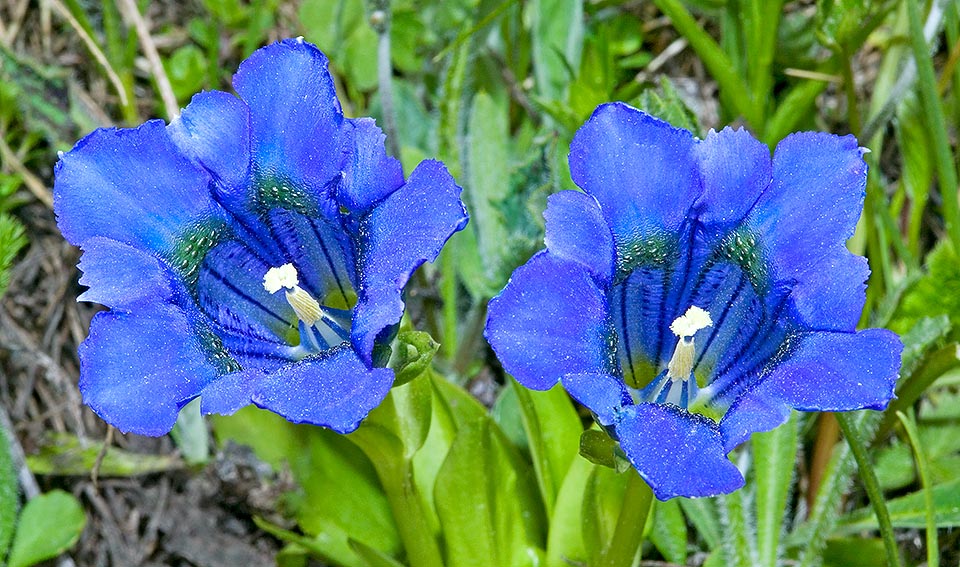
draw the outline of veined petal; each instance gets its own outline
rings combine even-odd
[[[900,366],[901,342],[895,334],[885,329],[869,329],[855,333],[811,332],[795,339],[798,343],[787,357],[754,387],[743,394],[730,408],[720,423],[726,449],[731,450],[755,432],[771,429],[784,421],[792,408],[804,411],[847,411],[861,409],[883,409],[892,398]]]
[[[162,120],[151,120],[135,129],[99,129],[85,137],[69,152],[63,155],[55,168],[54,205],[60,230],[70,243],[83,247],[87,239],[99,236],[110,238],[145,251],[168,253],[175,248],[178,236],[189,228],[214,214],[215,207],[208,188],[210,177],[179,152],[172,142]]]
[[[703,193],[696,202],[700,221],[708,225],[719,225],[729,227],[744,218],[771,181],[772,169],[769,149],[744,129],[734,130],[728,126],[719,132],[711,130],[696,148],[699,159],[703,182]]]
[[[180,116],[173,120],[167,129],[172,139],[186,155],[195,160],[210,173],[213,178],[219,182],[218,192],[226,196],[229,201],[241,200],[245,197],[249,178],[250,152],[250,115],[245,103],[233,95],[220,91],[210,91],[196,94]]]
[[[506,370],[526,387],[541,390],[549,389],[566,374],[607,374],[615,369],[612,344],[616,336],[607,316],[608,307],[605,295],[587,271],[578,264],[552,256],[549,252],[541,252],[515,271],[504,290],[490,301],[485,335]]]
[[[631,395],[620,379],[608,374],[567,374],[562,377],[561,381],[565,390],[581,404],[590,409],[600,424],[604,426],[610,426],[618,421],[624,406],[633,405],[633,400]]]
[[[747,226],[760,235],[767,255],[775,271],[774,278],[781,281],[798,278],[810,271],[824,271],[820,261],[829,256],[851,236],[861,211],[865,192],[867,168],[856,140],[853,136],[841,137],[829,134],[808,132],[790,135],[778,144],[773,160],[773,179],[769,188],[762,194],[747,220]]]
[[[79,386],[85,402],[102,418],[122,431],[154,436],[164,435],[173,427],[181,407],[195,397],[216,376],[216,372],[183,312],[169,304],[156,303],[149,305],[141,304],[136,312],[111,311],[99,313],[93,318],[89,335],[80,348],[81,369]]]
[[[575,191],[562,191],[548,197],[548,205],[544,215],[546,222],[545,245],[552,255],[580,263],[602,282],[609,283],[614,274],[614,253],[612,236],[596,200],[589,195]]]
[[[352,146],[345,164],[343,181],[339,186],[337,194],[339,200],[351,211],[360,214],[395,191],[404,184],[402,167],[398,160],[386,154],[384,143],[385,136],[372,118],[347,119],[346,123],[352,130]]]
[[[413,272],[426,261],[434,261],[449,237],[466,226],[468,216],[459,197],[461,191],[442,163],[427,159],[416,168],[405,185],[390,195],[361,219],[358,231],[360,255],[358,266],[360,285],[351,334],[352,341],[360,356],[369,364],[374,341],[381,331],[399,322],[403,312],[402,291]]]
[[[578,186],[597,199],[613,232],[618,254],[623,255],[633,247],[662,231],[675,232],[684,221],[692,205],[701,192],[694,138],[690,132],[673,126],[622,103],[612,103],[599,106],[591,117],[577,132],[572,142],[569,159],[572,177]]]
[[[79,283],[90,288],[78,297],[78,301],[86,301],[95,302],[116,309],[126,309],[143,302],[161,302],[171,299],[174,293],[169,273],[156,257],[126,244],[102,237],[93,237],[86,240],[78,268],[83,272]]]
[[[205,415],[210,414],[231,415],[240,409],[252,403],[253,394],[259,383],[263,380],[265,373],[258,369],[243,369],[245,370],[222,376],[209,383],[203,390],[200,397],[201,413]]]
[[[644,403],[625,407],[620,420],[614,428],[621,446],[630,461],[650,486],[658,499],[665,500],[678,496],[693,497],[706,497],[733,492],[744,485],[743,476],[727,457],[718,425],[707,417],[687,412],[675,406]]]
[[[252,151],[256,177],[262,184],[291,185],[300,190],[317,193],[341,172],[343,116],[332,79],[327,69],[327,57],[314,46],[297,39],[287,39],[257,50],[241,64],[233,80],[233,86],[250,109],[252,137]]]
[[[843,246],[836,246],[818,262],[818,269],[808,273],[794,285],[791,294],[797,314],[806,328],[827,331],[839,331],[848,332],[856,327],[865,302],[866,281],[870,273],[866,258],[853,254]]]
[[[393,370],[382,368],[370,368],[359,359],[351,348],[344,346],[328,351],[319,356],[308,358],[282,367],[262,379],[255,389],[253,401],[259,406],[279,414],[293,423],[307,423],[328,427],[340,433],[347,433],[356,429],[362,419],[383,400],[393,383],[394,375]]]

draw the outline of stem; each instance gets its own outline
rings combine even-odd
[[[424,510],[424,502],[414,480],[412,465],[411,461],[406,461],[399,469],[389,466],[376,468],[395,519],[397,528],[405,549],[407,563],[412,567],[443,567],[444,563],[435,537]]]
[[[910,445],[914,454],[917,471],[924,494],[926,513],[927,562],[928,567],[939,567],[938,536],[935,515],[935,506],[933,490],[926,459],[920,440],[916,424],[902,412],[897,411],[896,415],[903,427]]]
[[[598,567],[631,567],[642,542],[645,525],[653,499],[652,491],[636,470],[631,467],[625,474],[629,474],[622,507],[613,536],[608,546],[604,551],[598,563]]]
[[[843,61],[841,69],[844,80],[844,88],[846,96],[848,116],[848,122],[852,133],[859,138],[861,131],[861,119],[852,66],[852,58],[843,51],[840,55]]]
[[[845,438],[857,463],[863,485],[868,495],[876,515],[887,556],[888,567],[900,567],[901,563],[889,512],[886,506],[883,493],[870,460],[867,446],[854,422],[854,417],[848,413],[837,413],[836,417]]]

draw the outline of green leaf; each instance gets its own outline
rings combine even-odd
[[[203,87],[207,74],[207,61],[204,53],[197,45],[189,44],[175,50],[169,58],[163,63],[174,93],[178,101],[185,101]]]
[[[786,424],[771,431],[755,434],[752,439],[754,469],[756,476],[756,493],[758,553],[760,565],[775,565],[777,561],[780,535],[783,530],[783,522],[787,507],[788,497],[794,476],[798,443],[798,416],[793,412]]]
[[[592,428],[582,432],[579,443],[579,454],[592,463],[609,468],[620,470],[624,459],[618,455],[620,451],[618,443],[610,437],[606,431]]]
[[[356,540],[350,539],[349,544],[353,549],[366,563],[370,567],[404,567],[403,564],[389,556]]]
[[[624,496],[627,486],[627,475],[606,467],[597,466],[592,471],[583,494],[583,514],[582,519],[583,541],[589,559],[588,564],[597,565],[613,536],[623,507]]]
[[[368,22],[362,0],[306,0],[300,5],[299,18],[305,31],[304,35],[307,40],[317,45],[328,57],[332,66],[345,76],[352,87],[364,91],[372,90],[377,86],[376,59],[378,37]],[[343,66],[338,68],[337,63]]]
[[[637,103],[639,108],[652,115],[662,119],[677,127],[685,128],[700,137],[702,131],[697,116],[685,103],[668,78],[662,76],[658,90],[648,89],[641,94]]]
[[[394,383],[395,387],[403,385],[424,373],[428,369],[439,346],[429,333],[409,330],[399,332],[393,347],[389,367],[394,369],[396,375]]]
[[[927,273],[905,292],[889,326],[893,331],[903,334],[907,332],[923,317],[935,317],[945,314],[949,316],[953,329],[960,329],[960,258],[948,240],[942,240],[926,257]]]
[[[208,462],[210,453],[209,442],[209,435],[206,423],[200,412],[200,399],[196,398],[181,409],[171,434],[186,462],[192,464],[202,464]]]
[[[7,432],[5,428],[0,425],[0,564],[1,566],[12,541],[19,505],[18,498],[19,494],[17,474],[12,461],[8,435],[13,434]]]
[[[823,555],[824,564],[828,567],[875,567],[886,564],[886,556],[883,541],[877,538],[870,538],[859,537],[855,538],[835,538],[827,540]]]
[[[557,493],[571,464],[577,453],[577,441],[584,429],[567,393],[558,385],[547,391],[535,391],[524,388],[512,380],[509,387],[515,391],[520,403],[520,408],[541,495],[548,515],[552,515]]]
[[[720,521],[715,499],[701,498],[697,499],[681,498],[677,499],[685,515],[704,540],[709,549],[717,549],[721,544]]]
[[[652,529],[650,535],[650,540],[667,561],[674,564],[683,565],[687,564],[687,526],[677,498],[664,502],[657,501],[654,505],[654,512]]]
[[[24,228],[16,219],[4,213],[0,212],[0,297],[3,296],[9,283],[10,271],[14,260],[22,247],[26,245],[27,241]]]
[[[536,493],[532,470],[506,441],[494,422],[485,416],[481,419],[463,422],[437,477],[435,501],[446,543],[446,566],[488,567],[537,565],[545,533],[542,504],[533,497]]]
[[[749,512],[744,503],[745,495],[743,489],[729,494],[723,495],[717,498],[720,512],[720,525],[723,535],[723,546],[728,565],[742,566],[757,565],[757,551],[755,547],[756,541],[749,522]]]
[[[560,488],[549,524],[546,567],[568,567],[572,565],[585,565],[588,559],[583,537],[582,520],[586,487],[596,466],[583,458],[574,458]]]
[[[36,497],[25,505],[20,515],[16,533],[8,560],[8,567],[26,567],[57,556],[71,548],[78,540],[86,522],[86,518],[82,507],[78,500],[70,493],[57,489]]]
[[[529,5],[532,14],[533,26],[532,31],[534,70],[538,92],[549,100],[564,100],[568,83],[574,78],[574,70],[579,69],[584,33],[583,0],[533,0]]]
[[[47,436],[36,454],[27,456],[26,461],[29,468],[34,474],[62,476],[77,475],[85,476],[90,474],[103,446],[102,442],[87,441],[83,443],[74,435],[65,433]],[[99,477],[117,477],[136,476],[183,468],[183,461],[173,455],[154,455],[135,453],[116,447],[109,447],[100,464]]]
[[[214,431],[220,443],[231,441],[250,446],[259,458],[277,468],[288,465],[301,489],[285,496],[284,502],[295,516],[302,530],[308,535],[297,541],[321,559],[347,565],[364,565],[349,545],[348,538],[353,538],[386,553],[399,555],[401,546],[393,516],[373,466],[363,452],[344,436],[326,429],[305,425],[291,424],[277,414],[247,406],[232,416],[213,416]]]
[[[510,186],[508,108],[504,101],[496,100],[483,91],[474,97],[470,113],[467,135],[467,181],[464,195],[471,217],[469,230],[474,230],[478,256],[482,267],[479,279],[461,278],[475,296],[492,297],[503,285],[509,275],[509,266],[504,265],[503,253],[508,234],[497,205],[506,199]]]
[[[899,528],[924,528],[926,524],[926,512],[925,497],[922,490],[888,501],[887,506],[893,526]],[[948,483],[936,485],[932,489],[935,506],[935,520],[938,528],[960,526],[960,479]],[[877,521],[871,507],[864,507],[842,517],[836,531],[839,534],[854,533],[863,530],[877,529]]]

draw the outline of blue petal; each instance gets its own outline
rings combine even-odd
[[[102,418],[122,431],[154,436],[164,435],[174,426],[180,408],[199,394],[206,384],[215,378],[216,372],[183,312],[173,306],[158,303],[150,306],[141,305],[135,313],[115,311],[98,313],[92,320],[89,336],[80,347],[80,388],[85,402]]]
[[[349,346],[334,348],[317,357],[309,358],[284,366],[264,378],[256,388],[253,400],[258,406],[272,411],[295,423],[307,423],[328,427],[340,433],[347,433],[356,429],[362,419],[383,400],[392,385],[394,374],[392,370],[383,368],[369,368],[360,360]]]
[[[619,418],[624,406],[633,405],[633,400],[629,391],[619,379],[608,374],[568,374],[563,376],[561,381],[565,390],[580,403],[591,410],[600,424],[604,426],[613,425]]]
[[[589,273],[578,264],[553,257],[550,253],[541,252],[515,271],[503,291],[490,302],[485,335],[506,370],[526,387],[541,390],[549,389],[566,374],[608,374],[614,371],[616,363],[611,361],[614,331],[608,321],[606,297]]]
[[[577,132],[571,144],[569,160],[573,180],[582,188],[597,199],[613,232],[619,255],[623,256],[630,248],[663,231],[675,232],[684,221],[691,206],[701,192],[694,138],[690,132],[670,125],[622,103],[612,103],[599,106],[591,117]]]
[[[883,409],[893,396],[900,365],[902,344],[896,334],[883,329],[869,329],[855,333],[811,332],[799,337],[796,346],[784,361],[774,368],[771,373],[734,403],[721,422],[726,450],[730,451],[754,432],[772,429],[784,421],[792,408],[804,411],[847,411],[859,409]]]
[[[703,192],[697,203],[701,222],[729,227],[745,217],[771,180],[771,159],[769,149],[744,129],[734,130],[728,127],[719,132],[711,130],[697,148],[703,181]]]
[[[866,281],[870,273],[866,258],[852,254],[845,248],[839,247],[830,254],[825,254],[817,269],[806,274],[792,289],[791,295],[799,319],[806,328],[825,331],[848,331],[855,329],[862,312],[865,301]]]
[[[603,217],[598,204],[593,197],[576,191],[562,191],[550,196],[544,216],[546,223],[545,244],[553,256],[581,263],[601,282],[608,283],[614,275],[614,256],[612,235]]]
[[[406,184],[388,197],[361,219],[359,229],[359,272],[360,286],[351,335],[352,341],[362,359],[369,363],[374,343],[379,333],[399,321],[403,312],[402,291],[413,272],[426,261],[433,261],[451,235],[465,227],[468,219],[467,214],[459,197],[461,191],[442,163],[427,159],[414,170]]]
[[[126,309],[142,302],[161,302],[171,299],[174,293],[169,273],[156,257],[125,244],[104,237],[94,237],[86,240],[78,268],[83,272],[79,283],[90,288],[78,297],[78,301],[96,302],[113,308]]]
[[[658,499],[665,500],[678,496],[691,497],[706,497],[733,492],[744,485],[744,479],[739,471],[726,456],[718,426],[709,418],[682,410],[676,406],[645,403],[624,408],[621,419],[615,428],[621,447],[630,461],[650,486]]]
[[[775,271],[774,280],[781,281],[800,278],[806,273],[822,271],[823,257],[833,257],[851,235],[861,211],[865,192],[867,168],[855,138],[808,132],[790,135],[778,144],[773,160],[773,181],[757,202],[747,221],[753,230],[761,235],[764,248]]]
[[[148,251],[167,253],[174,249],[179,235],[188,228],[212,215],[214,207],[208,188],[210,178],[179,152],[170,139],[162,121],[154,119],[135,129],[99,129],[85,137],[68,153],[62,156],[55,169],[56,179],[54,189],[55,210],[60,230],[71,243],[82,247],[87,239],[98,236],[106,237]]]
[[[180,116],[172,121],[167,128],[172,139],[186,155],[194,159],[209,172],[213,178],[219,182],[218,190],[232,201],[244,198],[248,184],[250,157],[250,117],[246,104],[235,96],[221,91],[211,91],[196,94]]]
[[[396,190],[404,184],[403,171],[399,161],[386,154],[384,143],[385,136],[372,119],[368,118],[349,119],[346,124],[354,129],[352,133],[353,145],[344,168],[344,179],[338,190],[338,198],[351,212],[363,212]]]
[[[264,183],[291,184],[301,190],[318,192],[340,174],[342,161],[341,138],[343,118],[333,81],[327,69],[327,57],[315,47],[300,40],[288,39],[257,50],[241,64],[233,80],[234,88],[250,108],[253,158],[256,177]]]
[[[245,370],[220,377],[207,385],[201,393],[200,401],[201,405],[201,413],[205,415],[210,414],[231,415],[240,409],[252,403],[253,394],[257,386],[264,377],[264,373],[256,369],[245,369]]]

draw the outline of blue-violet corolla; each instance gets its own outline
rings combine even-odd
[[[791,409],[835,411],[884,407],[892,396],[903,347],[895,334],[881,329],[855,330],[865,300],[866,260],[845,249],[862,208],[867,168],[855,138],[802,132],[781,140],[774,154],[744,130],[711,131],[703,140],[624,104],[601,105],[575,135],[569,156],[572,178],[583,191],[563,191],[550,197],[546,213],[546,248],[517,270],[503,292],[490,303],[486,335],[505,368],[527,387],[547,390],[559,381],[619,442],[621,449],[660,499],[725,494],[743,486],[743,476],[726,455],[754,432],[770,430],[786,420]]]
[[[109,306],[111,311],[96,314],[80,353],[83,398],[101,417],[121,430],[156,436],[171,430],[181,407],[199,396],[203,413],[230,413],[251,402],[294,421],[324,425],[341,432],[351,431],[384,398],[393,381],[393,371],[382,367],[404,308],[402,291],[413,271],[425,261],[433,261],[448,238],[468,221],[455,182],[440,162],[424,160],[405,181],[399,162],[384,153],[383,135],[370,118],[344,118],[323,53],[301,40],[285,40],[259,50],[242,63],[232,82],[238,96],[218,91],[199,93],[170,125],[154,119],[134,129],[99,129],[83,139],[56,164],[55,213],[64,236],[83,250],[81,283],[90,287],[80,298]]]

